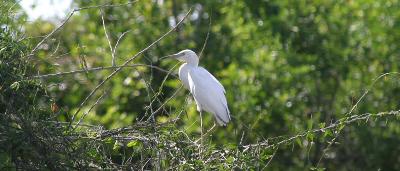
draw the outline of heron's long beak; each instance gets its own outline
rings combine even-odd
[[[160,60],[162,60],[168,58],[176,58],[174,59],[178,58],[184,54],[175,53],[177,54],[168,55],[160,58]]]

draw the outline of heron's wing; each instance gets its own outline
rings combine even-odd
[[[221,125],[225,125],[229,122],[230,118],[230,113],[228,108],[227,101],[225,95],[225,90],[221,83],[211,74],[208,71],[201,67],[191,68],[189,72],[188,78],[190,90],[194,97],[198,106],[200,106],[200,109],[204,110],[208,112],[213,113],[217,121]]]

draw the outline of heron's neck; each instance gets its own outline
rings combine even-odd
[[[186,63],[191,66],[198,66],[199,60],[197,56],[191,56],[187,58]]]

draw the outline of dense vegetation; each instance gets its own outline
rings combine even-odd
[[[219,1],[198,1],[188,0],[127,2],[114,0],[74,2],[70,17],[58,22],[39,20],[29,22],[16,3],[11,1],[1,4],[0,27],[0,169],[45,169],[54,170],[60,168],[78,169],[87,168],[175,170],[197,169],[307,170],[400,170],[400,122],[399,118],[400,84],[398,71],[400,66],[400,2],[396,0],[378,1],[319,0]],[[201,140],[200,117],[188,91],[181,89],[181,84],[176,77],[177,62],[158,58],[187,48],[200,53],[203,46],[200,63],[218,78],[224,85],[233,120],[227,127],[214,126],[214,121],[210,114],[203,115],[205,137]],[[147,50],[143,50],[182,20],[180,25]],[[127,66],[119,70],[119,66],[131,59]]]

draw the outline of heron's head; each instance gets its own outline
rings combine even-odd
[[[167,56],[166,57],[177,59],[177,60],[185,62],[188,64],[196,65],[197,67],[199,60],[199,59],[195,52],[191,51],[193,50],[185,49],[187,50],[183,50],[175,54]]]

